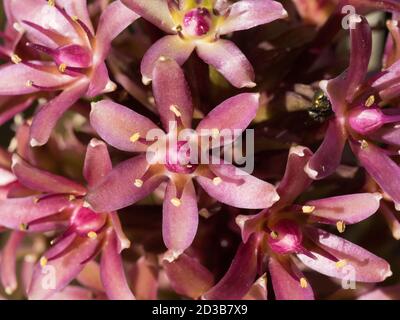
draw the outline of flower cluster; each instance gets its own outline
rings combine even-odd
[[[283,0],[2,0],[4,28],[0,35],[0,299],[13,299],[213,299],[279,300],[342,299],[400,299],[400,259],[399,253],[400,227],[400,108],[400,2],[393,0]]]

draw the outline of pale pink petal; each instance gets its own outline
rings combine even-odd
[[[79,274],[76,278],[77,281],[85,287],[89,288],[96,291],[100,292],[104,291],[104,288],[101,280],[100,271],[100,265],[96,262],[92,260],[85,264],[84,268]]]
[[[76,286],[67,286],[66,288],[61,291],[54,294],[49,297],[48,300],[89,300],[93,299],[93,293],[89,290],[88,289]]]
[[[107,147],[105,143],[101,141],[96,139],[92,139],[89,144],[87,148],[85,159],[84,163],[83,174],[85,178],[88,183],[89,189],[94,187],[103,181],[106,176],[110,173],[112,169],[112,165],[109,153]]]
[[[282,4],[276,1],[266,0],[242,0],[233,4],[229,9],[229,15],[223,22],[218,30],[220,34],[225,34],[240,30],[245,30],[282,18],[286,18],[288,14],[282,5]]]
[[[173,181],[169,181],[165,193],[163,205],[163,228],[162,230],[164,242],[167,248],[175,252],[181,253],[189,247],[192,243],[196,234],[198,225],[198,211],[196,194],[192,180],[190,179],[186,182],[181,195],[177,194],[176,186]]]
[[[220,39],[214,42],[199,42],[196,47],[197,53],[202,60],[216,69],[234,86],[238,88],[248,87],[251,88],[255,86],[254,79],[255,79],[253,67],[238,47],[233,42],[226,40]]]
[[[144,257],[140,257],[138,261],[135,264],[131,272],[132,286],[135,297],[139,300],[157,300],[158,289],[159,285],[158,280],[158,271],[156,266],[152,265],[150,261]]]
[[[189,41],[182,40],[179,36],[175,35],[169,35],[160,39],[151,46],[144,56],[141,63],[141,72],[143,79],[144,84],[149,84],[153,77],[153,71],[155,64],[159,59],[168,58],[175,60],[179,65],[183,65],[189,57],[193,51],[195,47],[193,43]]]

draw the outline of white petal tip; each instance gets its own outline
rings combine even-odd
[[[373,194],[375,197],[378,203],[379,201],[380,203],[380,201],[383,197],[383,195],[381,193],[377,192]]]
[[[254,82],[251,81],[247,83],[242,86],[242,87],[253,88],[257,86],[258,85]]]
[[[108,81],[106,86],[104,90],[104,93],[109,93],[113,92],[117,89],[117,85],[113,82],[112,81]]]
[[[15,287],[7,286],[6,288],[5,286],[5,290],[4,288],[6,294],[8,295],[12,295],[15,291],[16,289]]]
[[[15,153],[12,156],[12,161],[11,168],[14,168],[18,163],[21,159],[19,155]]]
[[[306,148],[302,146],[292,146],[289,152],[291,154],[295,154],[300,157],[304,157],[305,156],[305,152],[304,152]]]
[[[142,79],[142,83],[145,85],[149,85],[151,83],[152,79],[145,76],[143,76]]]
[[[319,85],[320,89],[324,91],[324,93],[327,93],[328,82],[327,80],[323,80],[319,82]]]
[[[35,139],[33,137],[30,141],[30,146],[33,147],[38,147],[44,145]]]
[[[92,208],[89,202],[85,201],[84,201],[82,206],[85,208],[89,208],[92,209]]]
[[[180,250],[169,250],[164,254],[163,259],[163,260],[168,261],[170,263],[171,263],[177,259],[179,258],[179,256],[184,252]]]
[[[309,164],[308,162],[304,169],[305,172],[311,179],[316,180],[318,176],[318,172],[317,171],[310,168]]]
[[[95,147],[105,144],[100,140],[95,138],[94,138],[90,141],[90,145],[89,143],[90,147],[96,148]]]

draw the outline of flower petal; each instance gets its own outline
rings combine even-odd
[[[313,258],[303,254],[297,254],[298,258],[306,265],[312,269],[328,276],[343,279],[349,279],[354,278],[354,281],[367,282],[380,282],[392,275],[389,264],[384,260],[380,258],[360,247],[342,238],[338,237],[323,230],[309,227],[306,231],[307,236],[315,242],[315,244],[340,261],[345,261],[345,266],[338,266],[337,261],[333,261],[323,255],[317,250],[309,250],[316,257]]]
[[[167,248],[174,252],[180,253],[187,249],[192,243],[196,235],[198,224],[198,214],[197,199],[195,189],[192,181],[190,178],[183,188],[181,195],[178,195],[177,189],[173,181],[169,181],[166,190],[163,203],[163,225],[162,230],[164,242]]]
[[[324,140],[321,145],[312,157],[308,163],[305,169],[310,178],[318,180],[329,176],[335,172],[341,161],[342,155],[346,140],[346,134],[342,126],[336,119],[332,119],[329,124]]]
[[[257,255],[258,247],[257,249],[258,242],[255,234],[244,244],[240,244],[237,252],[227,272],[221,280],[212,288],[208,292],[204,294],[203,298],[209,300],[237,300],[243,298],[253,285],[257,274]]]
[[[18,285],[17,281],[16,270],[16,266],[17,252],[18,248],[25,236],[25,233],[18,231],[13,231],[10,235],[3,249],[0,264],[0,274],[1,282],[7,294],[12,294],[16,290]]]
[[[147,118],[123,106],[108,100],[104,100],[92,104],[92,110],[90,116],[90,122],[93,127],[100,136],[103,139],[109,144],[120,150],[131,152],[137,152],[146,151],[148,147],[147,144],[141,143],[140,141],[132,142],[131,138],[134,134],[138,134],[142,138],[146,138],[147,133],[151,130],[155,130],[159,128],[151,121]],[[114,126],[109,126],[111,121]]]
[[[242,0],[233,4],[229,9],[229,15],[223,22],[218,30],[221,35],[236,31],[249,29],[257,26],[271,22],[278,19],[285,18],[289,15],[287,12],[279,2],[268,0]]]
[[[99,244],[100,239],[84,239],[67,252],[60,257],[49,261],[42,266],[41,263],[37,263],[34,270],[28,296],[30,300],[42,300],[50,298],[54,294],[62,290],[81,272],[84,267],[84,262],[95,254]]]
[[[392,198],[394,202],[400,204],[400,168],[398,164],[391,159],[385,152],[385,151],[369,142],[367,147],[362,147],[359,143],[353,142],[350,144],[353,151],[360,163],[367,171],[383,190],[385,192]]]
[[[0,225],[15,230],[20,230],[22,225],[27,225],[32,221],[57,213],[68,207],[70,203],[66,196],[55,196],[42,199],[38,202],[36,196],[31,197],[7,199],[6,201],[0,201]]]
[[[232,42],[227,40],[219,39],[220,40],[211,43],[205,42],[199,42],[196,47],[197,53],[202,60],[215,68],[234,86],[238,88],[248,87],[251,88],[255,86],[254,79],[255,79],[253,67],[238,47]]]
[[[277,191],[281,198],[279,203],[283,205],[292,204],[295,199],[311,185],[312,181],[305,172],[304,169],[306,165],[312,156],[312,152],[308,148],[300,146],[295,146],[290,149],[286,168],[284,176],[278,186]]]
[[[103,249],[102,253],[100,269],[101,277],[106,293],[109,299],[114,300],[136,300],[132,293],[127,283],[122,262],[122,259],[118,251],[118,241],[115,232],[111,230],[107,236],[106,242]]]
[[[122,0],[122,3],[142,17],[166,32],[171,33],[175,25],[172,19],[169,9],[168,5],[168,1],[162,0],[154,0],[150,1],[146,0]]]
[[[194,44],[189,41],[182,40],[179,36],[175,35],[169,35],[160,39],[151,46],[146,53],[143,58],[141,64],[141,72],[143,79],[143,83],[148,84],[152,80],[153,76],[153,70],[157,61],[163,57],[172,59],[176,61],[179,65],[183,65],[187,60],[195,48]]]
[[[201,264],[196,258],[183,254],[178,257],[178,258],[171,262],[164,260],[163,265],[164,269],[174,291],[178,293],[193,299],[197,299],[213,286],[213,276],[211,272]]]
[[[165,59],[156,61],[153,73],[153,91],[157,108],[158,110],[165,130],[168,131],[170,122],[176,122],[178,117],[182,122],[186,128],[191,128],[191,125],[193,113],[193,105],[190,90],[185,78],[183,71],[175,61],[170,59]],[[172,106],[176,107],[172,110],[171,110]],[[175,114],[179,111],[179,116]]]
[[[131,272],[132,285],[135,296],[138,300],[157,300],[158,289],[159,285],[158,280],[158,272],[157,267],[153,265],[146,258],[142,256],[135,264]]]
[[[400,286],[398,283],[397,285],[378,288],[360,296],[357,300],[400,300]]]
[[[25,186],[33,190],[38,191],[45,193],[69,194],[82,195],[86,194],[86,188],[75,182],[61,176],[56,175],[39,169],[32,166],[25,161],[16,154],[13,157],[13,161],[12,168],[14,173],[17,177],[19,182]]]
[[[259,108],[259,102],[260,96],[259,94],[243,93],[230,98],[226,100],[216,107],[204,118],[200,122],[196,130],[198,134],[202,135],[202,129],[204,132],[218,130],[224,138],[223,139],[223,144],[229,144],[243,132],[250,124],[255,117]],[[205,137],[209,140],[210,133]],[[224,133],[225,130],[226,136]]]
[[[221,179],[220,183],[215,183],[215,179],[204,176],[198,176],[196,179],[203,189],[211,196],[221,202],[231,206],[247,209],[261,209],[268,208],[278,201],[279,197],[274,186],[251,175],[244,171],[239,169],[232,165],[228,164],[213,165],[213,164],[208,166],[213,174]]]
[[[110,173],[112,169],[112,165],[109,153],[107,147],[105,143],[101,141],[96,139],[92,139],[89,144],[87,148],[85,159],[84,163],[83,174],[90,188],[94,187],[103,181],[106,176]]]
[[[79,283],[88,288],[99,292],[103,292],[104,288],[101,280],[100,271],[100,265],[96,262],[92,260],[85,264],[84,268],[79,274],[76,279]]]
[[[352,224],[357,223],[366,219],[375,213],[379,208],[382,195],[369,193],[362,193],[358,194],[353,194],[328,198],[310,201],[305,204],[315,208],[312,213],[312,217],[318,217],[329,220],[335,223],[338,221],[342,221],[348,224]]]
[[[93,299],[93,293],[89,290],[81,287],[75,286],[67,286],[66,288],[61,291],[54,294],[49,297],[48,300],[89,300]]]
[[[277,300],[314,300],[314,296],[313,291],[310,285],[307,285],[304,289],[301,285],[300,280],[303,276],[300,270],[295,266],[293,262],[289,261],[280,261],[273,257],[271,257],[269,261],[269,270],[271,275],[272,283],[275,295]]]
[[[88,87],[88,83],[86,79],[79,81],[72,86],[66,89],[55,98],[41,108],[33,118],[30,135],[31,137],[31,146],[40,146],[45,144],[48,140],[54,127],[55,127],[60,117],[76,102],[85,95]]]
[[[95,188],[89,191],[86,199],[93,209],[98,212],[111,212],[128,206],[142,199],[151,193],[161,182],[164,178],[157,175],[152,176],[142,184],[141,188],[134,185],[136,179],[141,179],[148,169],[149,165],[145,155],[142,155],[125,161],[116,166],[102,183]]]
[[[136,13],[126,7],[120,0],[110,3],[102,13],[98,26],[96,36],[96,48],[94,58],[94,65],[104,60],[110,49],[112,40],[118,36],[119,34],[139,17]]]
[[[27,98],[20,100],[15,101],[15,96],[11,101],[7,101],[2,105],[0,107],[0,125],[2,125],[13,118],[16,115],[25,111],[32,103],[34,99],[32,98]]]

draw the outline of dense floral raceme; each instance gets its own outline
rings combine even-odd
[[[400,15],[400,0],[2,0],[0,42],[0,299],[63,300],[145,300],[184,299],[227,300],[400,299]]]

